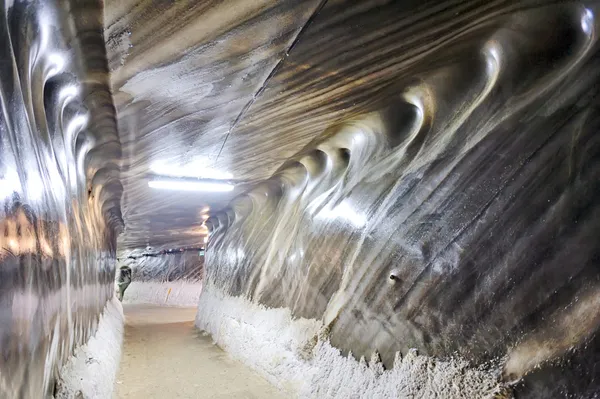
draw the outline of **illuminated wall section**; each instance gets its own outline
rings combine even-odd
[[[107,82],[107,70],[102,29],[102,9],[99,1],[54,1],[0,2],[0,99],[2,107],[0,114],[0,349],[0,398],[40,398],[53,393],[58,371],[77,346],[85,343],[95,331],[101,312],[113,294],[116,236],[122,225],[119,203],[122,189],[119,179],[120,142],[117,133],[113,105]]]
[[[468,366],[438,379],[441,397],[503,397],[513,391],[519,398],[590,397],[599,391],[600,328],[600,155],[599,62],[594,8],[576,4],[523,11],[505,18],[493,34],[480,38],[483,45],[474,51],[450,41],[445,57],[421,59],[421,71],[378,110],[342,120],[286,162],[273,176],[232,201],[229,207],[211,217],[205,282],[197,324],[211,333],[218,343],[283,387],[279,375],[294,380],[285,364],[306,368],[305,380],[324,397],[331,394],[322,381],[347,381],[338,388],[345,389],[356,381],[372,381],[371,390],[388,383],[393,396],[405,388],[416,389],[415,367],[435,373],[444,362],[465,361]],[[290,352],[271,359],[265,343],[263,357],[253,356],[243,343],[245,339],[257,347],[265,340]],[[488,374],[477,383],[466,379],[467,372],[484,368]],[[326,362],[325,343],[342,351]],[[434,378],[424,378],[420,388],[436,391]],[[318,331],[306,341],[296,339],[298,331]],[[482,389],[451,391],[451,386],[478,387]],[[428,360],[402,360],[415,357],[414,349]],[[357,364],[335,360],[347,356]],[[487,377],[498,383],[483,387]],[[553,35],[541,34],[551,25]],[[322,328],[306,327],[311,320]],[[289,342],[277,338],[289,333]],[[362,356],[375,362],[358,362]]]

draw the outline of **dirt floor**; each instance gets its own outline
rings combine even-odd
[[[115,398],[224,398],[253,399],[284,398],[283,394],[247,367],[232,359],[218,347],[213,344],[210,337],[204,336],[194,329],[193,321],[197,310],[193,308],[184,308],[162,307],[154,305],[124,305],[126,323],[123,353],[115,393]]]

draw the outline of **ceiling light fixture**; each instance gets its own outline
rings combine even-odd
[[[173,180],[168,180],[163,179],[159,180],[152,180],[147,183],[150,188],[162,189],[186,191],[222,192],[229,192],[234,190],[234,185],[226,182],[206,181]]]

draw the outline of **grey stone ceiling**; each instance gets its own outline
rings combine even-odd
[[[487,1],[483,2],[306,0],[262,1],[233,0],[219,1],[165,1],[107,0],[105,4],[105,33],[111,80],[123,150],[122,177],[124,192],[122,202],[125,230],[119,241],[122,250],[145,248],[148,244],[156,249],[198,245],[203,239],[201,210],[208,206],[214,211],[222,208],[250,183],[267,178],[289,158],[307,146],[312,140],[352,117],[385,108],[397,101],[400,90],[419,81],[431,71],[439,71],[437,78],[446,82],[449,93],[460,88],[464,78],[451,76],[444,66],[460,63],[464,71],[473,71],[485,42],[517,12],[544,5],[544,1]],[[212,194],[154,190],[147,187],[148,176],[157,170],[168,170],[193,176],[205,171],[229,174],[241,184],[234,193]],[[530,34],[557,39],[533,13],[528,28]]]
[[[121,249],[138,249],[149,245],[156,249],[198,245],[205,233],[200,228],[203,208],[222,208],[236,194],[243,190],[243,183],[234,193],[216,194],[180,192],[149,189],[146,184],[150,173],[211,177],[230,176],[240,183],[267,177],[287,156],[281,142],[259,139],[263,133],[255,132],[257,140],[243,144],[235,137],[240,127],[247,124],[247,116],[275,71],[319,5],[318,1],[255,1],[162,2],[109,0],[105,5],[105,33],[112,87],[123,148],[122,179],[124,187],[123,208],[126,229],[120,240]],[[201,175],[208,170],[219,174]]]

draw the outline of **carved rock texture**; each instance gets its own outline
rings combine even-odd
[[[122,188],[119,178],[120,147],[113,104],[108,83],[108,72],[102,30],[102,9],[97,1],[58,0],[54,1],[0,1],[0,103],[0,231],[0,398],[42,398],[53,393],[58,371],[76,347],[86,342],[96,329],[100,315],[108,300],[112,297],[117,233],[122,229],[120,202]]]
[[[59,365],[95,331],[100,313],[112,296],[117,237],[124,258],[152,246],[156,251],[200,246],[207,231],[200,227],[210,207],[210,237],[205,275],[216,292],[323,324],[330,345],[359,359],[377,353],[388,370],[399,352],[410,357],[415,348],[426,364],[455,357],[477,369],[490,362],[501,366],[500,385],[513,385],[515,396],[530,398],[593,398],[600,390],[600,244],[600,149],[598,1],[462,1],[245,0],[160,2],[144,0],[8,0],[0,3],[0,273],[0,397],[42,397],[51,394]],[[151,190],[146,185],[152,174],[197,174],[208,168],[232,175],[239,187],[229,195],[189,194]],[[140,260],[139,278],[152,282],[187,277],[187,268],[167,257]]]
[[[194,250],[178,251],[168,254],[160,254],[148,253],[140,255],[130,255],[126,258],[119,259],[118,266],[129,266],[132,270],[132,282],[169,282],[178,280],[195,281],[201,280],[204,266],[204,256],[200,256],[199,249]]]
[[[340,87],[308,79],[320,69],[313,57],[310,72],[299,73],[291,59],[309,59],[333,44],[317,41],[317,33],[331,32],[333,23],[351,17],[336,6],[342,2],[327,2],[270,84],[289,85],[286,92],[266,92],[253,107],[256,132],[267,142],[272,124],[266,118],[287,119],[295,103],[304,113],[297,115],[298,130],[316,119],[307,109],[332,110],[333,105],[306,105],[302,100],[322,90],[323,98],[353,98],[363,106],[348,105],[356,113],[329,127],[267,179],[236,198],[207,221],[211,230],[205,277],[229,295],[245,297],[271,308],[290,308],[292,316],[322,320],[331,332],[331,344],[358,357],[378,352],[387,368],[392,366],[395,353],[417,348],[421,354],[443,358],[458,356],[478,366],[492,360],[501,362],[504,383],[514,383],[517,397],[591,397],[598,392],[600,301],[600,164],[599,59],[595,3],[490,2],[484,5],[444,3],[437,9],[412,5],[414,13],[387,27],[383,4],[378,15],[382,30],[393,26],[405,34],[389,45],[403,49],[382,54],[385,37],[363,33],[362,47],[352,54],[356,42],[332,41],[349,51],[345,66],[336,71]],[[339,36],[351,35],[345,24]],[[371,96],[371,102],[361,101],[360,95]]]

